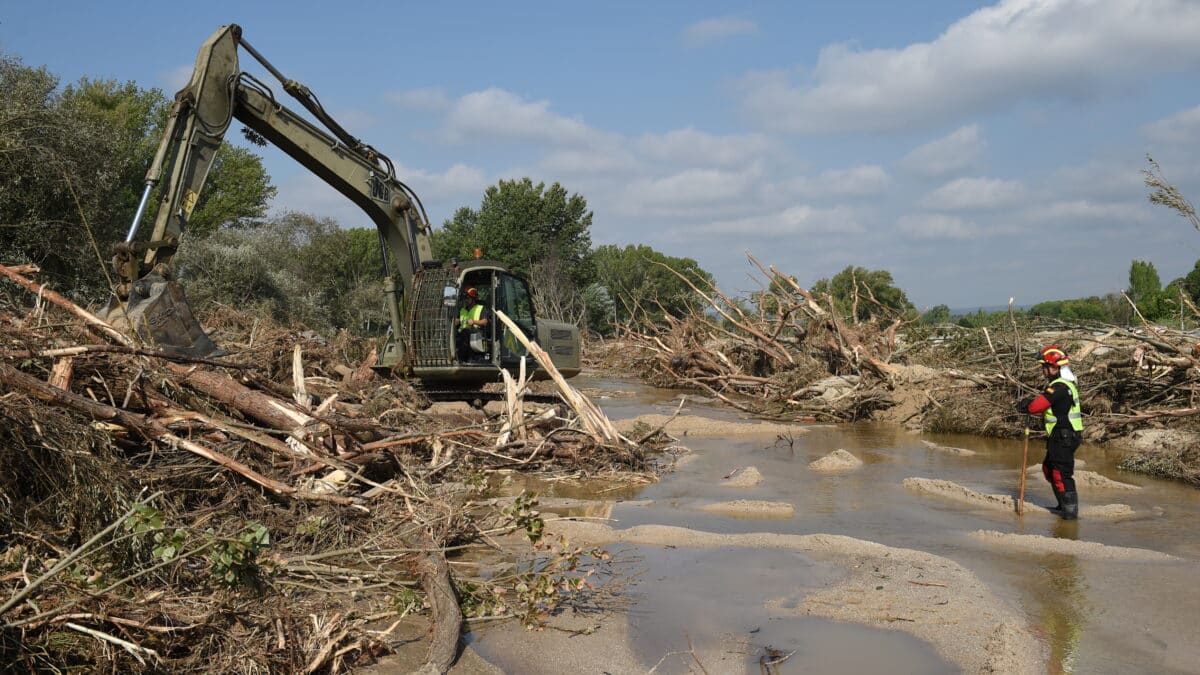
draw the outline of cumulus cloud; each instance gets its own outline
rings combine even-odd
[[[361,208],[331,187],[322,179],[312,173],[290,173],[277,182],[278,192],[272,203],[272,211],[297,211],[325,215],[335,218],[343,227],[371,227],[372,223]],[[428,207],[431,201],[449,201],[462,204],[476,201],[489,183],[483,172],[474,167],[456,164],[441,172],[422,170],[397,164],[395,168],[399,179],[412,188]]]
[[[939,177],[969,168],[981,158],[986,145],[977,124],[971,124],[960,128],[945,136],[918,147],[910,152],[901,160],[900,165],[911,172],[928,177]]]
[[[759,30],[755,22],[734,17],[719,17],[702,20],[687,26],[683,32],[683,39],[686,44],[693,47],[699,47],[709,45],[735,36],[753,34]]]
[[[637,149],[648,157],[657,161],[727,166],[741,164],[759,158],[769,149],[770,145],[766,137],[760,134],[745,134],[718,136],[688,127],[663,134],[645,134],[639,138],[636,144]]]
[[[541,170],[550,175],[562,174],[570,176],[628,174],[639,169],[639,162],[633,154],[619,147],[613,147],[603,151],[592,149],[581,150],[571,149],[552,151],[545,155],[540,162]]]
[[[623,208],[646,215],[665,216],[683,216],[710,212],[717,207],[732,209],[744,208],[745,202],[761,179],[761,171],[755,167],[742,171],[725,171],[713,169],[687,169],[664,177],[644,178],[632,181],[626,189],[622,204]]]
[[[397,175],[420,196],[424,199],[474,198],[481,194],[488,184],[487,178],[480,169],[460,164],[456,164],[442,172],[432,172],[420,169],[413,169],[400,165],[396,166]]]
[[[1122,225],[1145,224],[1153,220],[1146,204],[1127,202],[1102,202],[1087,200],[1065,200],[1048,203],[1028,212],[1025,217],[1031,222],[1078,221],[1087,224],[1101,223]]]
[[[862,233],[864,229],[853,209],[847,207],[817,208],[807,205],[796,205],[775,212],[729,219],[716,220],[683,229],[673,230],[670,234],[675,238],[691,239],[698,234],[709,236],[736,237],[740,240],[803,235],[807,236],[822,235],[853,235]]]
[[[442,88],[417,88],[408,90],[393,92],[386,95],[386,99],[398,106],[405,109],[433,112],[442,112],[448,110],[451,105],[451,100],[447,93]]]
[[[861,198],[883,194],[891,186],[891,177],[885,169],[877,165],[862,165],[845,169],[834,169],[825,171],[815,177],[802,177],[787,181],[780,185],[776,191],[788,196],[797,197],[807,200]]]
[[[945,184],[929,193],[919,201],[923,208],[935,210],[972,210],[995,209],[1018,205],[1026,196],[1026,189],[1022,182],[987,178],[960,178]]]
[[[459,141],[480,138],[496,141],[510,140],[539,142],[554,145],[588,145],[596,142],[604,135],[577,118],[568,117],[552,112],[548,101],[527,101],[504,89],[490,88],[486,90],[467,94],[451,104],[446,121],[446,134],[452,140]]]
[[[843,44],[822,48],[815,66],[800,83],[788,72],[757,73],[744,78],[744,106],[769,128],[805,134],[922,128],[973,113],[1037,99],[1095,95],[1145,73],[1191,69],[1200,64],[1200,3],[1183,0],[1098,1],[1094,0],[1004,0],[960,19],[932,42],[915,43],[899,49],[863,49]]]
[[[1142,132],[1148,140],[1166,145],[1173,144],[1194,144],[1200,141],[1200,106],[1199,106],[1154,122],[1143,127]]]
[[[985,230],[975,223],[956,216],[944,214],[934,214],[920,213],[902,215],[897,222],[897,227],[899,231],[914,238],[923,239],[970,239],[986,234]]]

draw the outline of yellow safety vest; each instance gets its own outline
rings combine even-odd
[[[1072,428],[1076,431],[1082,431],[1083,429],[1080,400],[1076,383],[1060,378],[1050,382],[1050,386],[1061,382],[1067,386],[1072,396],[1072,405],[1068,415],[1068,419]],[[1051,434],[1057,421],[1052,412],[1052,408],[1047,408],[1043,414],[1045,428],[1047,435]]]
[[[477,303],[471,308],[461,307],[459,314],[459,330],[474,329],[477,327],[468,326],[466,322],[479,320],[483,308],[481,304]]]

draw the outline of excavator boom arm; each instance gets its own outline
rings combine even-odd
[[[232,121],[237,120],[269,141],[360,207],[376,226],[398,269],[386,272],[385,289],[394,338],[401,335],[402,298],[422,262],[432,260],[429,225],[415,194],[395,176],[394,166],[386,156],[350,135],[326,113],[306,86],[284,77],[241,38],[241,27],[234,24],[221,27],[201,46],[189,84],[177,93],[169,120],[146,179],[148,195],[152,186],[162,185],[153,231],[144,243],[132,244],[143,208],[139,208],[125,245],[118,248],[115,264],[122,282],[120,292],[130,323],[136,326],[142,313],[129,306],[152,296],[148,283],[136,283],[155,273],[154,282],[170,283],[167,268],[198,202],[219,149]],[[330,130],[324,130],[281,104],[268,86],[239,68],[239,45],[261,62],[301,104]],[[174,315],[176,300],[144,321],[153,328],[163,314]],[[184,344],[194,339],[155,335],[155,342]],[[197,325],[180,328],[178,334],[203,334]],[[182,290],[172,286],[169,294],[182,299]],[[211,348],[211,342],[203,337],[203,349]],[[195,351],[191,346],[181,346],[177,351]],[[191,323],[190,309],[182,307]]]

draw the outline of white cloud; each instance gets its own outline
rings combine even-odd
[[[987,233],[975,223],[956,216],[941,214],[921,214],[905,214],[898,219],[897,226],[901,232],[919,239],[972,239],[983,235]]]
[[[672,231],[673,238],[687,239],[699,235],[738,237],[743,240],[773,237],[804,235],[848,235],[861,234],[864,230],[853,209],[842,207],[822,209],[806,205],[797,205],[775,212],[764,214],[714,221],[684,229],[678,228]]]
[[[766,137],[759,134],[748,134],[719,136],[700,131],[690,127],[662,134],[645,134],[639,138],[636,145],[637,149],[649,157],[659,161],[727,166],[741,164],[761,157],[771,147]]]
[[[490,88],[483,91],[470,93],[453,102],[446,121],[446,131],[449,138],[456,141],[481,138],[491,141],[529,141],[547,143],[553,145],[589,145],[597,142],[603,135],[577,118],[570,118],[552,112],[548,101],[527,101],[512,93],[498,88]]]
[[[920,200],[920,205],[924,208],[936,210],[962,210],[995,209],[1018,205],[1026,196],[1026,187],[1018,181],[984,178],[960,178],[943,185],[928,194]]]
[[[969,168],[980,159],[987,144],[981,136],[978,125],[972,124],[958,129],[948,135],[925,144],[909,152],[900,162],[901,166],[917,174],[932,177],[942,176]]]
[[[1146,125],[1142,131],[1146,138],[1153,142],[1166,145],[1171,144],[1194,144],[1200,141],[1200,106],[1199,106]]]
[[[782,183],[775,191],[806,199],[839,199],[868,197],[884,193],[891,186],[891,177],[886,170],[877,165],[863,165],[844,169],[834,169],[825,171],[815,177],[801,177]]]
[[[661,178],[642,178],[629,183],[621,207],[632,213],[662,216],[680,216],[709,212],[718,205],[726,209],[741,209],[760,180],[760,172],[756,167],[747,170],[734,172],[711,169],[689,169]]]
[[[1067,200],[1049,203],[1030,210],[1026,216],[1029,221],[1040,222],[1083,221],[1087,226],[1099,222],[1122,225],[1145,224],[1153,220],[1145,203],[1117,202],[1099,202],[1087,200]]]
[[[798,133],[881,131],[925,127],[973,113],[1012,105],[1023,100],[1088,96],[1147,73],[1188,70],[1200,63],[1200,3],[1183,0],[1004,0],[958,20],[932,42],[915,43],[899,49],[864,50],[839,43],[822,49],[810,77],[797,84],[788,72],[759,73],[743,80],[746,109],[768,127]]]
[[[386,95],[387,100],[403,108],[408,109],[432,112],[442,112],[448,110],[451,105],[451,101],[445,90],[438,88],[418,88],[403,91],[393,92]]]
[[[541,159],[540,166],[545,173],[551,175],[563,174],[573,176],[607,174],[628,174],[637,170],[640,165],[633,155],[622,148],[616,147],[603,150],[599,149],[567,149],[550,152]]]
[[[477,198],[489,184],[483,172],[477,168],[459,164],[455,164],[442,173],[431,172],[419,169],[413,169],[400,165],[396,166],[397,176],[423,199]]]
[[[715,43],[735,36],[753,34],[759,30],[755,22],[734,17],[720,17],[707,19],[691,24],[684,29],[683,36],[685,43],[690,46],[699,47]]]

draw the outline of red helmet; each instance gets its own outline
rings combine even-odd
[[[472,287],[468,287],[464,292],[465,296],[473,298],[478,298],[478,292],[476,288]]]
[[[1068,355],[1057,345],[1051,345],[1041,350],[1041,355],[1040,362],[1051,366],[1060,367],[1069,363]]]

